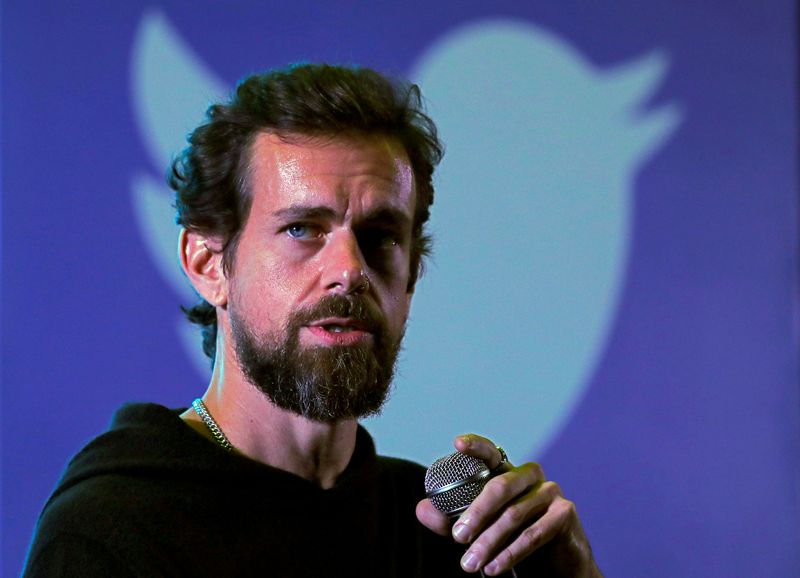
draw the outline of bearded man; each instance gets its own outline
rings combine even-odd
[[[27,563],[26,576],[463,576],[463,571],[497,575],[510,570],[542,576],[600,576],[574,508],[535,463],[514,467],[491,441],[472,434],[456,437],[456,450],[484,460],[497,474],[454,524],[424,498],[422,466],[376,455],[372,440],[357,419],[378,412],[387,397],[416,282],[430,243],[425,228],[433,198],[432,174],[443,153],[433,123],[423,112],[417,87],[362,68],[302,65],[247,78],[228,102],[210,107],[207,122],[192,132],[189,146],[172,167],[170,182],[177,194],[181,266],[203,300],[186,314],[203,328],[203,348],[214,363],[209,389],[187,409],[172,410],[152,404],[128,405],[118,412],[110,429],[77,454],[44,510]]]

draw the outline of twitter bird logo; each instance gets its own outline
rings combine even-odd
[[[682,114],[674,104],[644,112],[643,104],[658,87],[667,68],[667,56],[657,51],[607,70],[597,69],[565,40],[532,24],[510,21],[483,21],[449,32],[423,54],[412,74],[423,90],[446,145],[446,155],[437,177],[437,197],[431,227],[436,236],[434,262],[416,293],[406,345],[407,357],[391,403],[371,427],[383,442],[382,450],[427,460],[436,457],[429,440],[446,439],[465,431],[487,432],[518,460],[542,452],[568,419],[589,382],[611,328],[625,270],[636,175],[641,167],[675,130]],[[407,427],[410,414],[417,427]]]
[[[594,66],[563,38],[530,23],[488,19],[449,31],[421,55],[411,75],[421,86],[446,145],[447,154],[437,176],[437,196],[431,230],[435,233],[435,257],[416,292],[405,350],[392,400],[381,416],[367,421],[381,443],[381,452],[429,462],[445,449],[431,446],[433,439],[447,445],[454,435],[468,431],[491,433],[517,462],[542,452],[566,423],[589,382],[611,328],[626,267],[637,172],[677,129],[683,112],[673,103],[649,110],[646,101],[659,87],[668,68],[668,56],[658,50],[604,70]],[[226,92],[159,12],[149,12],[143,18],[133,51],[132,96],[142,139],[159,171],[184,144],[186,134],[201,120],[196,114]],[[133,202],[142,236],[158,269],[185,303],[195,299],[174,258],[177,233],[169,190],[148,172],[132,178]],[[176,315],[180,338],[205,375],[209,371],[196,337]]]

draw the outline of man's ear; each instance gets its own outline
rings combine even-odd
[[[198,293],[209,303],[214,306],[223,307],[228,303],[228,286],[222,263],[223,252],[219,240],[183,228],[179,237],[179,256],[183,270]]]

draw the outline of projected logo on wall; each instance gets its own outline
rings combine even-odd
[[[564,425],[585,390],[611,328],[625,271],[636,173],[675,130],[682,114],[672,103],[649,111],[644,105],[660,85],[668,65],[665,54],[656,51],[608,69],[596,68],[564,39],[526,22],[482,21],[448,32],[421,54],[411,75],[422,87],[448,150],[439,174],[432,227],[435,237],[435,256],[417,290],[404,353],[392,398],[382,416],[367,421],[383,452],[428,461],[447,451],[453,435],[467,431],[486,433],[501,442],[517,461],[542,453]],[[177,233],[171,195],[159,176],[211,102],[229,91],[199,60],[162,15],[154,11],[143,18],[134,48],[132,74],[133,98],[141,135],[153,162],[153,171],[135,176],[132,183],[134,205],[142,235],[157,267],[184,304],[196,299],[180,271],[175,257]],[[204,375],[209,371],[196,334],[176,315],[176,333]]]

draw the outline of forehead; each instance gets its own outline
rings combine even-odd
[[[386,204],[413,211],[415,190],[413,174],[408,157],[402,145],[392,138],[372,135],[325,138],[291,135],[287,138],[270,132],[264,132],[257,134],[250,148],[248,175],[254,205],[297,205],[322,204],[348,211],[363,205]]]

